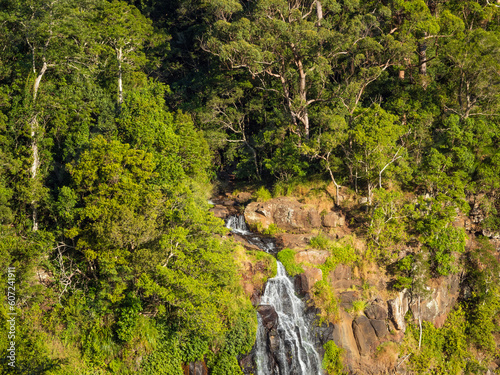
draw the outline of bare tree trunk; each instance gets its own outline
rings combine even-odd
[[[426,75],[427,71],[427,57],[426,53],[427,45],[426,41],[422,41],[424,42],[419,43],[419,73],[422,75]],[[427,35],[427,32],[423,34]]]
[[[120,108],[123,102],[123,95],[122,74],[122,61],[123,59],[122,48],[118,48],[116,52],[117,52],[118,70],[118,98],[117,100],[119,108]]]
[[[329,155],[330,157],[329,153],[326,159],[327,164],[327,168],[329,172],[331,179],[334,184],[336,188],[336,205],[339,205],[339,190],[341,186],[337,184],[330,166],[329,163]]]
[[[318,21],[317,22],[317,26],[320,26],[323,18],[323,12],[322,5],[320,1],[321,0],[316,0],[316,8]]]
[[[40,164],[39,155],[37,135],[38,125],[37,113],[34,113],[32,118],[30,121],[30,133],[32,142],[31,146],[33,159],[30,171],[32,180],[35,181],[37,176]],[[33,107],[35,104],[36,100],[41,81],[46,71],[48,66],[45,60],[41,69],[34,82],[33,87]],[[32,208],[32,215],[33,225],[32,230],[37,232],[38,228],[38,214],[36,205],[36,201],[34,198],[31,202]]]
[[[420,299],[420,295],[418,298],[418,302],[419,320],[419,351],[421,347],[422,335],[422,323],[421,314]]]

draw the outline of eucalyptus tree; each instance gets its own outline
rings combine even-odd
[[[85,45],[87,33],[86,18],[92,9],[91,2],[82,3],[72,0],[50,0],[34,1],[24,0],[17,2],[11,2],[8,9],[10,16],[11,33],[18,33],[18,47],[29,60],[19,56],[15,60],[21,62],[17,68],[19,73],[25,77],[28,89],[23,99],[26,121],[29,129],[31,154],[30,169],[31,185],[32,227],[33,231],[38,230],[38,207],[43,188],[43,184],[40,174],[40,167],[42,162],[40,154],[40,142],[44,135],[45,130],[39,119],[44,116],[45,108],[40,102],[40,96],[45,78],[49,72],[64,72],[68,73],[86,60]]]
[[[105,2],[100,17],[100,24],[96,25],[101,38],[104,45],[114,53],[117,66],[117,102],[119,107],[123,102],[123,72],[135,67],[136,69],[144,65],[147,59],[143,49],[146,43],[153,40],[154,33],[151,20],[143,16],[137,8],[122,1],[114,0],[111,2]]]
[[[376,80],[390,66],[400,60],[403,52],[388,30],[391,20],[390,10],[381,4],[369,2],[362,5],[352,1],[312,1],[260,0],[253,3],[227,2],[210,2],[218,19],[204,41],[204,49],[220,58],[229,69],[246,69],[259,87],[275,93],[282,102],[289,116],[289,131],[307,140],[315,124],[311,124],[311,112],[325,103],[336,101],[351,115],[359,104],[368,85]]]

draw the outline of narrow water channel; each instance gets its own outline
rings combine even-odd
[[[282,263],[277,260],[277,273],[276,277],[269,279],[266,285],[260,304],[272,306],[278,315],[277,328],[278,338],[278,344],[272,355],[274,360],[270,361],[270,349],[265,328],[258,313],[258,324],[259,322],[255,347],[255,357],[257,368],[257,375],[322,375],[320,358],[310,339],[309,328],[304,315],[305,306],[302,300],[296,296],[293,284],[288,276]],[[251,243],[269,253],[274,251],[274,244],[262,241],[259,237],[249,231],[242,216],[231,216],[227,221],[226,226],[236,233],[244,237]]]

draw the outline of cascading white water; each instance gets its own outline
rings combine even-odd
[[[250,235],[251,233],[248,229],[243,215],[238,215],[240,216],[231,216],[227,219],[226,226],[228,228],[233,232],[244,235]]]
[[[258,315],[258,329],[255,348],[255,352],[257,368],[257,375],[322,375],[321,362],[318,354],[310,340],[304,316],[304,304],[296,295],[291,280],[287,277],[285,269],[281,262],[277,261],[277,273],[276,277],[269,279],[261,300],[261,305],[269,305],[273,307],[278,315],[277,330],[279,338],[278,353],[274,353],[277,368],[270,363],[268,356],[269,351],[266,332],[260,315]],[[244,235],[251,235],[242,216],[233,216],[228,219],[226,226],[236,233]],[[264,251],[269,252],[274,251],[274,244],[260,241],[257,245]]]

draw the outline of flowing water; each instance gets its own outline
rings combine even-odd
[[[301,299],[296,296],[291,280],[287,276],[285,269],[281,262],[277,261],[277,273],[276,277],[269,279],[261,300],[261,305],[268,305],[273,306],[278,316],[277,329],[279,342],[277,346],[278,350],[274,355],[274,360],[270,362],[267,334],[259,314],[258,315],[258,328],[255,349],[255,354],[257,366],[257,375],[322,375],[320,358],[311,341],[304,315],[305,306]],[[226,226],[236,233],[243,236],[250,242],[258,246],[266,252],[274,252],[274,244],[263,241],[249,231],[242,216],[231,216],[228,220]]]

